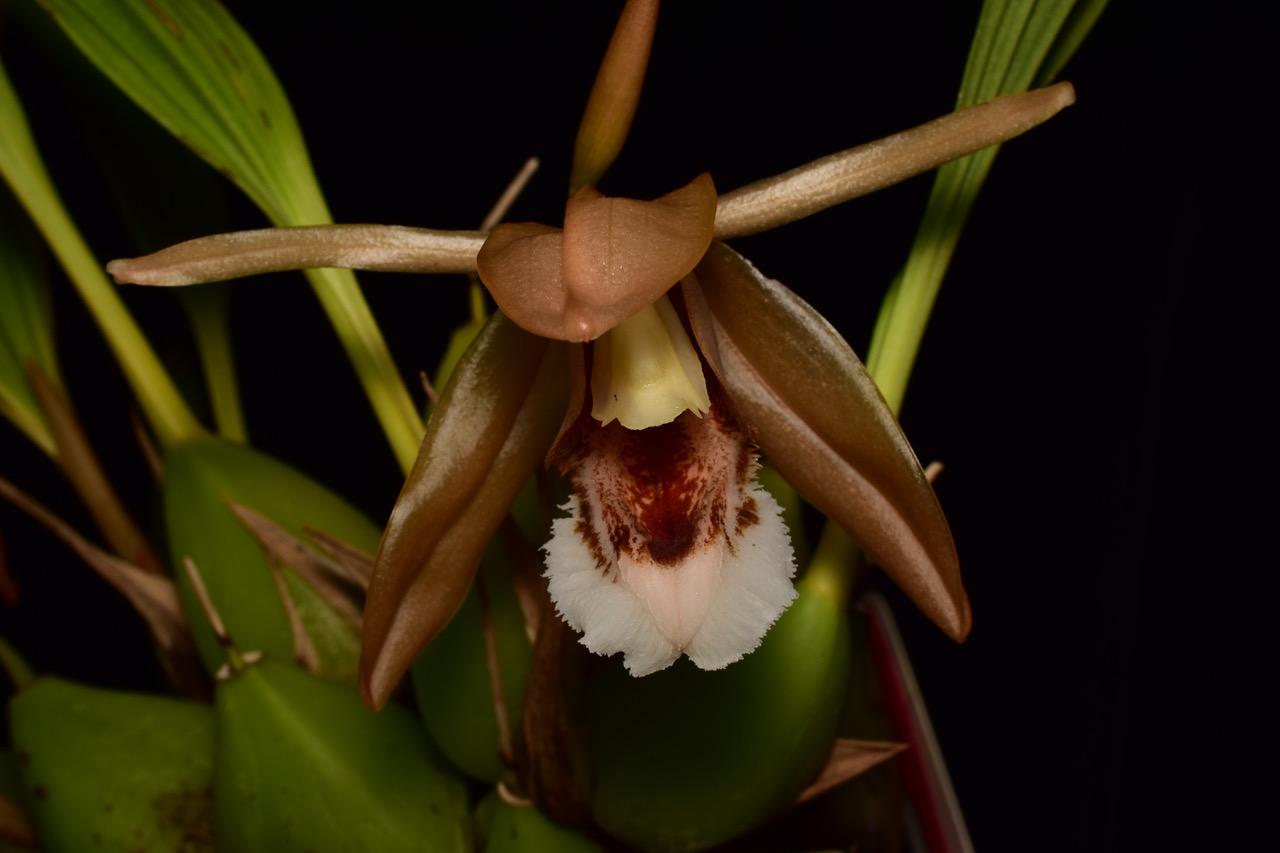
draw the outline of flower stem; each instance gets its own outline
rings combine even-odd
[[[824,526],[812,560],[800,583],[822,594],[838,609],[844,609],[863,565],[863,553],[855,541],[837,524],[829,520]]]
[[[178,291],[179,298],[186,311],[195,336],[217,433],[224,438],[241,443],[248,442],[248,435],[239,393],[228,323],[229,291],[225,284],[215,283],[196,288],[186,288]]]
[[[305,272],[356,372],[400,466],[406,474],[412,469],[426,428],[390,355],[380,330],[351,271],[327,268],[309,270]]]

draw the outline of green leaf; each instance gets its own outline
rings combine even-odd
[[[67,100],[96,171],[102,177],[137,248],[150,253],[190,238],[231,230],[226,201],[233,189],[191,151],[134,104],[67,39],[51,18],[32,8],[24,22],[37,42],[50,55],[66,85]],[[219,436],[243,442],[247,436],[237,385],[228,319],[230,284],[174,290],[192,326]],[[112,127],[113,133],[98,132],[102,127]]]
[[[939,168],[925,214],[903,271],[890,288],[877,321],[866,362],[893,411],[899,410],[924,328],[967,216],[998,151],[997,145]],[[1028,90],[1043,66],[1050,78],[1078,47],[1106,0],[1084,0],[1080,14],[1071,15],[1077,0],[986,0],[975,33],[956,106],[960,108],[981,103],[999,95]],[[1052,48],[1050,67],[1045,62]]]
[[[1057,79],[1060,72],[1072,57],[1107,6],[1108,0],[1079,0],[1062,26],[1055,41],[1041,66],[1034,85],[1039,86],[1047,85]]]
[[[66,272],[98,322],[146,416],[162,443],[167,445],[203,432],[147,341],[102,271],[102,266],[84,242],[62,204],[45,169],[20,104],[4,70],[0,64],[0,172],[56,254]]]
[[[152,117],[241,188],[279,225],[300,220],[325,221],[327,214],[289,104],[262,55],[221,5],[195,0],[152,0],[46,0],[44,6],[85,56]]]
[[[232,501],[260,513],[298,537],[305,537],[304,528],[316,529],[369,553],[376,549],[380,530],[360,512],[308,476],[250,447],[221,439],[203,438],[171,447],[165,456],[164,514],[172,565],[181,565],[188,556],[194,561],[234,640],[247,650],[261,650],[286,660],[293,654],[293,635],[262,545],[227,504]],[[206,618],[188,577],[180,572],[178,582],[196,646],[210,672],[218,670],[226,656]],[[321,660],[327,673],[338,674],[355,660],[347,661]],[[300,602],[310,609],[313,600]],[[306,628],[323,628],[312,622]]]
[[[43,0],[57,22],[84,54],[145,111],[243,190],[277,226],[326,224],[332,221],[312,169],[300,131],[285,94],[261,53],[222,5],[204,0]],[[424,428],[352,273],[344,270],[308,270],[307,275],[348,354],[401,465],[407,471],[415,457]]]
[[[48,455],[55,454],[54,441],[43,414],[27,381],[24,363],[30,360],[36,363],[57,383],[57,361],[54,353],[52,313],[38,251],[38,238],[6,192],[0,189],[0,305],[3,309],[0,313],[0,412]]]
[[[10,702],[10,730],[31,815],[45,851],[122,850],[179,850],[201,853],[213,852],[211,788],[214,774],[214,711],[207,705],[163,697],[94,688],[50,677],[37,679]]]

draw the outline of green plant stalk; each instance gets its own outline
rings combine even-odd
[[[873,333],[866,364],[895,416],[900,411],[916,356],[943,278],[949,265],[966,219],[995,155],[993,147],[943,167],[939,171],[928,205],[905,268],[892,285],[885,299]]]
[[[821,594],[838,609],[843,611],[846,607],[863,560],[861,548],[839,525],[829,521],[824,526],[812,559],[800,583],[810,587]]]
[[[866,364],[895,414],[900,410],[916,355],[938,292],[967,217],[1000,147],[995,146],[940,167],[906,265],[886,296],[873,333]],[[1051,63],[1045,67],[1048,76],[1056,74],[1080,45],[1106,0],[1087,0],[1080,14],[1071,15],[1075,0],[987,0],[980,15],[956,105],[957,109],[984,102],[995,96],[1029,89],[1049,54]]]
[[[242,189],[277,227],[332,223],[287,98],[265,59],[223,6],[189,0],[160,5],[132,0],[46,0],[54,18],[85,56],[146,112]],[[351,271],[330,269],[307,271],[308,278],[354,368],[397,459],[404,471],[410,470],[424,432],[424,426]]]
[[[1107,5],[1108,0],[1078,0],[1065,21],[1057,38],[1040,68],[1033,85],[1037,87],[1048,85],[1056,79],[1061,71],[1080,46]]]
[[[483,325],[488,320],[488,313],[485,298],[485,290],[477,279],[471,281],[469,287],[469,306],[471,317],[471,322],[478,327]]]
[[[184,289],[178,294],[185,308],[195,336],[215,425],[218,435],[232,441],[247,443],[248,435],[238,389],[228,323],[228,292],[225,284],[220,283],[197,288]]]
[[[0,171],[54,251],[67,274],[96,319],[158,439],[166,447],[204,432],[111,284],[107,280],[101,266],[82,239],[61,203],[39,156],[24,115],[6,74],[0,65],[0,115],[3,119],[0,143]]]
[[[426,428],[392,359],[380,330],[360,290],[354,275],[348,270],[316,269],[304,271],[315,292],[354,368],[403,472],[407,474],[413,467]]]

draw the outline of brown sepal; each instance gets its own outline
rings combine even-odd
[[[561,262],[563,235],[560,229],[536,223],[503,223],[492,231],[477,255],[477,273],[502,312],[524,329],[545,337],[566,337],[558,333],[564,323],[567,300]]]
[[[961,581],[955,548],[946,519],[916,457],[871,377],[840,334],[817,312],[786,287],[761,275],[742,257],[721,243],[714,243],[695,273],[712,315],[721,379],[745,421],[753,427],[761,450],[804,497],[847,530],[934,622],[956,641],[963,640],[971,625],[971,609]],[[704,352],[713,344],[699,340]]]
[[[459,363],[430,422],[417,459],[395,506],[376,555],[364,615],[363,645],[359,680],[363,696],[371,708],[382,707],[420,650],[448,623],[464,599],[483,551],[526,479],[542,461],[564,414],[566,404],[564,347],[521,330],[501,313],[494,315]]]

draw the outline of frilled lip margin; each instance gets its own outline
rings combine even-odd
[[[776,500],[754,481],[758,464],[753,443],[726,393],[713,377],[707,384],[711,403],[701,415],[688,409],[667,424],[631,430],[614,421],[603,425],[592,416],[592,400],[575,398],[569,409],[581,411],[553,446],[547,460],[569,478],[573,492],[565,508],[570,516],[554,521],[546,552],[548,590],[560,616],[582,636],[581,643],[599,655],[624,654],[624,665],[634,677],[664,669],[685,653],[701,669],[721,669],[752,651],[797,594],[790,581],[796,571],[790,539]],[[582,369],[581,359],[574,359],[575,372]]]

